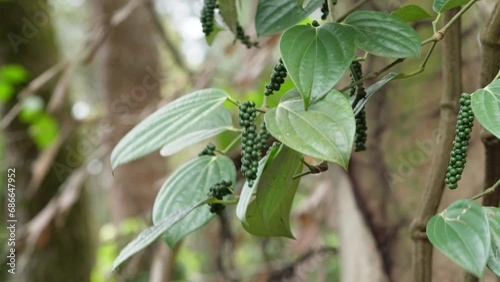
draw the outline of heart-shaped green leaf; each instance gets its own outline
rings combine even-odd
[[[303,98],[305,109],[309,108],[310,100],[318,98],[330,91],[341,78],[349,67],[355,55],[355,50],[353,38],[350,29],[336,23],[327,23],[317,28],[306,25],[295,26],[284,33],[280,41],[280,50],[283,61],[290,76]]]
[[[276,108],[270,109],[265,113],[265,120],[267,128],[274,137],[289,147],[301,153],[317,158],[340,164],[342,167],[347,168],[352,149],[355,130],[355,121],[352,108],[346,97],[341,93],[336,90],[333,90],[322,98],[314,102],[306,112],[303,106],[303,102],[297,90],[293,89],[285,94]]]
[[[136,253],[148,246],[175,224],[185,217],[196,208],[210,202],[211,198],[204,197],[206,198],[202,200],[189,205],[165,218],[156,224],[148,228],[142,232],[131,242],[123,249],[115,260],[113,264],[113,269],[115,269],[122,263]]]
[[[237,9],[236,4],[236,0],[218,0],[219,8],[221,16],[224,21],[229,28],[233,33],[234,34],[236,34],[236,32],[238,21]]]
[[[208,192],[211,186],[220,181],[225,180],[236,182],[236,170],[232,161],[228,157],[221,155],[212,157],[210,156],[202,156],[187,163],[174,172],[164,184],[156,198],[153,209],[153,223],[157,224],[170,215],[183,208],[200,199],[206,198]],[[169,232],[164,235],[163,239],[172,247],[185,236],[201,227],[210,221],[214,216],[208,208],[199,209],[187,216],[174,226],[170,228]]]
[[[487,263],[487,267],[497,275],[500,276],[500,209],[493,207],[483,207],[485,213],[488,219],[489,223],[490,232],[491,240],[490,254]]]
[[[481,206],[477,203],[471,200],[459,200],[450,205],[447,209],[431,218],[427,225],[427,235],[431,243],[453,261],[466,270],[478,277],[482,277],[490,252],[490,233],[488,219]]]
[[[266,155],[260,160],[257,173],[257,177],[254,181],[254,185],[250,187],[246,181],[244,185],[236,208],[236,212],[237,216],[242,222],[246,223],[246,216],[248,207],[250,203],[253,198],[255,189],[258,185],[261,176],[264,170],[275,157],[280,147],[275,145],[273,145],[268,151]]]
[[[401,7],[391,13],[391,15],[392,15],[406,22],[411,22],[429,18],[432,18],[432,16],[420,7],[416,5],[408,5]]]
[[[243,222],[243,228],[250,233],[257,236],[281,236],[289,238],[293,238],[290,228],[290,224],[289,220],[291,207],[300,178],[294,179],[292,178],[301,172],[303,165],[300,160],[301,154],[281,144],[279,151],[264,170],[256,187],[257,191],[256,197],[249,205],[246,215],[246,222]]]
[[[470,1],[468,0],[434,0],[433,5],[433,10],[437,13],[442,13],[451,9],[457,7],[461,6]]]
[[[473,111],[475,115],[483,127],[485,128],[498,138],[500,139],[500,79],[497,79],[484,88],[476,90],[471,97],[471,103]]]
[[[258,36],[265,36],[281,32],[291,27],[300,22],[319,7],[323,2],[323,0],[312,0],[301,8],[296,0],[275,0],[271,1],[267,0],[259,0],[255,21],[256,29]]]
[[[111,155],[111,164],[113,169],[120,165],[131,161],[146,155],[163,147],[168,147],[164,151],[170,153],[175,152],[194,143],[228,129],[232,129],[232,124],[229,112],[221,106],[228,97],[227,93],[221,90],[215,89],[204,89],[184,96],[162,107],[142,121],[123,137],[114,149]],[[186,136],[190,136],[194,139],[182,144],[179,140],[186,140]],[[169,146],[172,142],[175,146]]]
[[[404,58],[414,56],[419,56],[421,48],[421,44],[417,34],[413,28],[409,24],[394,16],[382,12],[370,11],[358,11],[349,15],[343,23],[347,26],[352,27],[355,35],[355,43],[357,47],[369,53],[379,56],[394,58]]]

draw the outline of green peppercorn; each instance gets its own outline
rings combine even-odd
[[[247,48],[256,47],[258,47],[258,42],[253,42],[251,41],[249,36],[246,35],[242,27],[239,23],[237,23],[236,30],[236,39],[243,43]]]
[[[200,18],[202,26],[203,33],[207,36],[209,36],[212,31],[214,30],[214,11],[216,7],[216,0],[204,0],[204,4],[201,13],[201,18]]]
[[[322,20],[326,20],[326,17],[327,19],[329,13],[328,4],[328,0],[324,0],[324,1],[321,8],[322,15],[321,18]]]
[[[460,107],[457,119],[455,134],[456,134],[453,144],[453,148],[450,154],[450,159],[448,168],[448,172],[446,175],[445,182],[451,190],[458,187],[457,183],[460,179],[466,163],[467,151],[467,146],[468,146],[473,125],[474,115],[471,106],[471,99],[469,94],[463,93],[459,101]]]
[[[260,144],[259,137],[256,133],[256,126],[254,125],[256,114],[255,103],[251,101],[246,101],[239,106],[240,125],[244,127],[242,134],[242,156],[241,161],[242,163],[241,170],[247,181],[256,179],[256,175],[258,166],[258,145]],[[249,185],[254,183],[249,181]]]
[[[356,131],[354,145],[354,151],[358,152],[366,150],[366,146],[365,146],[367,138],[367,134],[366,132],[367,128],[366,119],[366,113],[364,107],[363,107],[360,112],[356,115],[355,119],[356,125]],[[358,61],[354,61],[351,65],[351,81],[353,82],[360,79],[362,76],[362,69],[361,65]],[[364,91],[363,85],[359,85],[361,86],[351,88],[350,96],[352,96],[358,91]]]
[[[210,197],[213,197],[219,200],[222,200],[224,196],[231,194],[232,190],[231,191],[232,181],[223,180],[218,182],[211,186],[207,195]],[[225,205],[217,203],[209,203],[210,211],[211,213],[215,213],[218,214],[224,210],[225,206]]]
[[[272,95],[274,91],[279,91],[281,86],[284,82],[287,75],[287,72],[285,67],[281,58],[280,58],[278,63],[274,66],[273,71],[270,78],[271,82],[266,84],[264,94],[267,96]]]
[[[210,143],[198,154],[198,156],[202,156],[206,155],[211,156],[215,156],[215,152],[214,154],[216,148],[214,144]]]

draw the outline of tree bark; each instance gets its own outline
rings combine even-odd
[[[32,253],[17,245],[18,267],[14,281],[89,281],[93,262],[92,232],[89,226],[89,214],[85,195],[80,195],[78,201],[71,209],[62,224],[51,223],[37,243]],[[58,51],[51,22],[51,7],[46,0],[38,1],[14,1],[0,2],[0,65],[9,64],[19,64],[24,66],[32,79],[58,62]],[[76,154],[78,142],[74,134],[63,145],[55,160],[65,168],[63,173],[55,166],[46,175],[40,187],[34,195],[27,195],[26,189],[32,176],[32,163],[41,152],[37,148],[28,133],[27,125],[20,122],[15,118],[5,130],[6,167],[16,169],[16,181],[18,229],[38,214],[56,194],[71,172],[81,164],[82,155]],[[53,92],[53,84],[48,84],[35,94],[47,102]],[[66,109],[55,117],[61,122],[69,113]],[[7,105],[7,110],[18,101],[15,97]]]
[[[414,242],[413,257],[412,261],[413,265],[413,270],[414,282],[430,282],[432,278],[432,254],[433,248],[426,235],[426,225],[428,221],[436,212],[442,197],[445,177],[449,159],[449,153],[452,148],[452,143],[454,136],[455,126],[458,109],[458,101],[462,92],[461,69],[461,43],[460,20],[457,20],[450,28],[442,41],[443,47],[442,72],[443,78],[443,88],[441,96],[441,105],[439,127],[440,134],[437,146],[437,154],[433,155],[430,171],[430,175],[426,184],[420,206],[415,219],[411,227],[411,232]],[[444,21],[447,22],[459,11],[459,8],[455,8],[444,14]]]
[[[102,82],[108,118],[112,129],[106,136],[106,143],[113,148],[123,136],[158,106],[160,99],[160,59],[154,38],[155,28],[146,4],[140,3],[123,22],[112,28],[106,40],[101,48],[98,61],[102,70]],[[112,197],[112,219],[117,224],[128,217],[149,215],[156,195],[162,183],[160,181],[166,174],[166,161],[156,152],[150,155],[117,168],[114,172],[114,177],[111,184]],[[129,0],[112,0],[108,1],[95,1],[95,6],[101,19],[105,19],[102,24],[107,25],[114,13],[128,4]],[[150,260],[154,255],[148,255],[142,263],[143,268],[150,264]],[[126,275],[134,275],[137,273],[127,273]],[[164,261],[166,268],[169,261]]]

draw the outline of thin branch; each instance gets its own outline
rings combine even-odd
[[[415,71],[408,74],[402,74],[396,79],[399,79],[408,78],[416,75],[422,73],[425,69],[425,67],[430,57],[434,50],[437,43],[437,41],[433,41],[431,46],[424,60],[421,64],[418,70]]]
[[[475,200],[490,194],[494,193],[497,188],[500,187],[500,178],[494,185],[489,188],[486,189],[481,193],[471,198],[473,200]]]
[[[371,0],[362,0],[358,2],[353,6],[345,13],[337,19],[337,22],[342,22],[348,16],[353,12],[355,11],[365,4]]]

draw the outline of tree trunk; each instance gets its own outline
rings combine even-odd
[[[106,137],[106,141],[109,146],[114,147],[120,139],[149,113],[156,109],[160,100],[160,59],[154,38],[155,28],[146,4],[139,4],[122,23],[112,28],[106,40],[101,48],[98,60],[103,71],[102,76],[102,81],[107,112],[112,129]],[[119,167],[114,172],[114,177],[111,184],[112,197],[112,217],[114,222],[118,223],[126,218],[140,215],[149,215],[156,195],[161,185],[161,180],[166,174],[166,162],[156,151],[148,156]],[[129,0],[111,0],[109,1],[95,1],[96,8],[100,16],[105,22],[109,22],[114,13],[128,4]],[[132,275],[137,271],[125,271]],[[166,268],[169,261],[165,261]],[[147,256],[149,260],[152,256]]]
[[[89,227],[89,214],[84,196],[80,196],[63,222],[51,223],[37,243],[33,251],[28,252],[17,242],[18,268],[13,281],[89,281],[93,262],[93,252],[91,231]],[[51,9],[46,0],[38,1],[14,1],[0,2],[0,65],[9,64],[19,64],[24,66],[32,79],[58,62],[58,52],[51,23]],[[66,171],[62,173],[53,166],[34,195],[27,195],[26,188],[31,179],[32,164],[40,152],[28,134],[28,127],[14,118],[5,131],[6,167],[16,169],[16,187],[17,199],[16,203],[17,231],[38,214],[57,193],[62,183],[66,180],[70,173],[80,165],[81,157],[73,153],[77,148],[77,139],[75,135],[69,137],[54,161],[65,166]],[[52,93],[53,87],[49,84],[36,93],[47,102]],[[8,111],[18,100],[14,98],[7,106]],[[56,117],[62,122],[63,115],[69,113],[65,111]],[[0,280],[5,281],[1,276]]]

